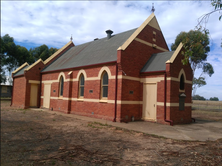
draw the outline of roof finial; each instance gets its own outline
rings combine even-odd
[[[154,14],[155,8],[154,7],[154,3],[152,3],[152,8],[151,10]]]
[[[71,37],[70,40],[72,41],[73,40],[72,35],[71,33]]]

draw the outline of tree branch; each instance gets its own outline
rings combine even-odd
[[[206,20],[206,19],[208,19],[210,15],[215,12],[220,11],[222,11],[222,9],[218,9],[216,10],[215,10],[206,14],[205,14],[198,18],[198,23],[196,27],[200,26],[200,25],[204,19],[207,21],[205,21],[206,24],[208,20]],[[199,22],[199,20],[200,20],[200,21]]]

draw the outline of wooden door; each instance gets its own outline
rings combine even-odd
[[[38,91],[38,84],[31,84],[31,88],[30,99],[30,107],[37,107],[37,103]]]
[[[49,108],[50,104],[50,96],[51,88],[51,84],[44,84],[44,90],[43,105],[44,108]]]
[[[156,83],[147,83],[149,84],[144,84],[143,87],[143,113],[142,117],[145,121],[146,120],[156,121],[156,109],[157,93],[157,87]]]

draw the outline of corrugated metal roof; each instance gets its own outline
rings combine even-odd
[[[175,51],[170,51],[168,52],[164,52],[155,54],[154,53],[144,66],[141,71],[141,72],[145,72],[160,71],[166,70],[166,64],[165,62],[170,59],[174,52]]]
[[[24,70],[30,66],[26,66],[24,67],[14,74],[13,76],[17,76],[23,74],[24,74]]]
[[[128,31],[114,35],[109,39],[107,39],[107,37],[90,42],[76,46],[75,46],[71,48],[62,55],[51,64],[49,66],[42,70],[43,72],[48,71],[58,70],[62,69],[78,67],[108,62],[115,61],[117,60],[117,50],[133,33],[136,29],[133,29]]]

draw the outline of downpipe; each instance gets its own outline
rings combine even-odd
[[[169,122],[172,127],[173,125],[173,121],[171,120],[167,120],[166,117],[166,70],[164,73],[164,120],[165,122]]]
[[[14,77],[12,77],[13,79],[13,83],[11,95],[11,102],[10,106],[12,106],[13,101],[13,97],[14,85]]]
[[[116,72],[115,85],[115,103],[114,116],[113,122],[116,122],[116,118],[117,106],[117,90],[118,86],[117,88],[118,84],[118,77],[117,79],[118,75],[118,64],[116,61]]]

